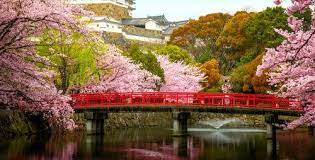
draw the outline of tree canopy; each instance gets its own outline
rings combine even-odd
[[[206,83],[205,87],[210,87],[216,84],[220,80],[221,76],[219,70],[219,64],[217,60],[216,59],[212,59],[204,63],[200,66],[201,70],[205,75],[207,80],[207,85]]]
[[[42,69],[36,66],[37,63],[49,64],[50,62],[36,53],[35,48],[34,37],[41,35],[47,28],[51,28],[65,32],[71,29],[75,29],[81,32],[85,31],[79,26],[82,22],[75,17],[84,15],[84,11],[79,7],[75,7],[67,4],[62,0],[26,0],[20,1],[2,0],[0,4],[0,93],[0,104],[9,107],[23,107],[24,110],[33,113],[40,113],[48,121],[50,125],[62,129],[71,129],[75,128],[75,124],[72,118],[73,110],[70,105],[70,97],[61,95],[52,82],[53,72],[46,69]]]
[[[40,41],[37,50],[40,55],[47,58],[51,61],[51,65],[39,65],[41,66],[53,70],[57,73],[54,79],[55,84],[58,89],[62,90],[64,94],[72,87],[78,87],[83,86],[89,81],[91,76],[95,76],[99,71],[97,64],[97,57],[104,53],[107,47],[101,42],[94,41],[95,39],[91,40],[87,37],[79,33],[65,34],[59,31],[53,30],[48,30],[44,35],[39,38]]]
[[[159,76],[162,80],[163,82],[164,78],[164,71],[161,67],[156,57],[151,51],[145,52],[141,51],[141,50],[138,44],[132,44],[128,51],[123,54],[131,58],[135,63],[140,65],[142,69],[144,69],[150,72],[155,75]]]
[[[167,46],[158,47],[154,48],[156,49],[153,51],[160,55],[163,55],[168,56],[169,60],[173,62],[180,61],[182,61],[186,63],[187,64],[193,64],[194,62],[194,60],[191,54],[187,51],[175,45],[165,45]]]
[[[214,14],[209,14],[205,16],[201,16],[198,20],[190,20],[189,23],[181,27],[174,31],[171,37],[170,43],[177,45],[187,50],[196,57],[198,57],[204,53],[204,57],[208,57],[213,56],[217,53],[217,49],[215,43],[217,39],[222,31],[226,23],[231,16],[227,14],[219,13],[212,13]],[[209,59],[204,60],[203,58],[203,62]]]
[[[268,49],[262,60],[262,64],[258,66],[257,75],[261,75],[266,70],[268,70],[269,84],[277,87],[277,91],[274,93],[280,96],[300,99],[304,108],[306,113],[287,127],[293,128],[303,124],[315,125],[315,121],[315,81],[315,50],[314,46],[315,42],[315,19],[313,18],[309,26],[305,26],[304,20],[296,16],[296,13],[303,13],[305,10],[312,9],[312,16],[314,17],[314,0],[292,0],[293,3],[287,8],[286,12],[288,16],[288,25],[292,30],[275,30],[286,39],[277,47]],[[276,0],[277,5],[283,1]],[[295,107],[296,104],[292,103],[291,106]]]

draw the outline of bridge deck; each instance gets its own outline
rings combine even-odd
[[[110,112],[168,112],[176,109],[176,110],[196,112],[209,112],[232,113],[260,114],[269,113],[275,113],[285,115],[299,115],[303,113],[303,109],[300,104],[300,101],[296,100],[280,98],[272,95],[250,94],[226,94],[216,93],[218,94],[200,92],[196,93],[178,92],[133,92],[129,93],[112,93],[90,94],[83,94],[71,95],[75,101],[74,108],[76,111],[91,110],[102,110]]]

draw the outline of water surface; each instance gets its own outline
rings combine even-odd
[[[190,136],[184,137],[173,137],[170,129],[135,129],[119,130],[108,132],[103,136],[85,136],[79,134],[75,136],[64,136],[26,137],[13,140],[0,142],[0,160],[81,160],[158,160],[162,159],[169,160],[222,160],[227,159],[238,160],[259,160],[274,159],[297,160],[310,160],[315,159],[315,138],[308,135],[306,130],[301,130],[293,132],[282,131],[277,133],[276,141],[266,140],[265,135],[265,130],[257,129],[207,129],[189,128]]]

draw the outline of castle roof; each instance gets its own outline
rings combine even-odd
[[[125,0],[130,4],[135,4],[135,0]]]
[[[126,18],[122,19],[122,24],[127,25],[145,25],[145,23],[149,20],[146,18]]]
[[[189,21],[178,21],[174,22],[170,22],[169,24],[169,28],[168,26],[164,31],[163,29],[163,34],[166,35],[170,35],[172,34],[174,30],[178,29],[180,26],[184,25]]]
[[[158,16],[148,16],[148,18],[153,20],[159,23],[160,24],[161,24],[165,25],[169,23],[169,22],[164,15],[160,15]]]
[[[112,23],[121,24],[121,21],[118,21],[113,18],[106,16],[102,16],[100,17],[96,17],[94,18],[94,22],[108,22]]]
[[[158,24],[163,25],[168,25],[170,22],[166,19],[164,15],[160,15],[158,16],[149,16],[146,18],[126,18],[122,19],[122,24],[129,25],[145,25],[146,22],[150,20],[156,21]]]

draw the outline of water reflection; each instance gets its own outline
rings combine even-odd
[[[315,150],[315,139],[307,134],[307,131],[285,132],[278,132],[277,139],[267,140],[263,130],[234,129],[232,130],[224,129],[220,130],[192,129],[189,130],[190,136],[186,137],[172,137],[172,130],[162,129],[131,129],[129,130],[121,130],[109,132],[102,136],[86,136],[82,135],[72,136],[31,137],[27,137],[9,141],[0,141],[0,159],[19,160],[64,160],[81,159],[88,160],[92,159],[107,160],[123,159],[130,160],[144,160],[148,159],[153,160],[161,159],[170,160],[196,160],[219,159],[256,159],[260,160],[271,159],[301,159],[306,160],[315,158],[314,148]]]

